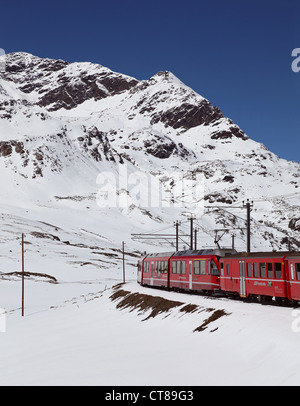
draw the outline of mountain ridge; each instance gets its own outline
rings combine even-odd
[[[237,242],[242,248],[245,240],[243,212],[234,215],[226,212],[220,208],[209,215],[203,211],[205,205],[225,205],[239,206],[247,198],[256,201],[253,210],[254,248],[259,247],[262,242],[271,249],[286,247],[288,238],[294,248],[299,248],[299,190],[300,164],[283,160],[268,150],[264,145],[251,140],[235,122],[224,116],[220,109],[186,85],[170,72],[158,72],[147,80],[139,80],[113,71],[100,65],[84,62],[71,63],[59,60],[41,58],[25,53],[13,53],[1,57],[5,62],[5,71],[0,73],[0,168],[7,178],[2,184],[2,189],[8,191],[1,202],[15,201],[15,196],[23,193],[24,198],[36,203],[41,190],[44,197],[43,204],[49,207],[63,206],[63,196],[93,196],[95,205],[98,190],[96,179],[100,172],[109,171],[117,178],[120,166],[127,164],[129,173],[137,172],[147,176],[149,185],[151,179],[159,181],[160,190],[179,204],[182,199],[182,191],[176,191],[176,185],[184,180],[201,177],[203,184],[203,195],[196,204],[188,197],[176,211],[173,207],[140,207],[136,195],[136,185],[127,191],[133,203],[127,208],[114,208],[116,217],[122,219],[127,215],[134,228],[144,231],[163,221],[170,225],[184,211],[194,211],[205,231],[202,244],[212,243],[213,230],[222,227],[237,231]],[[148,186],[139,193],[150,191]],[[18,192],[12,185],[19,185]],[[102,210],[94,206],[95,212]],[[230,243],[227,235],[225,242]],[[121,194],[117,187],[116,194]],[[80,198],[77,202],[80,208]]]

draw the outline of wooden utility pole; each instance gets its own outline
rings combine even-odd
[[[249,202],[251,201],[248,198],[247,201],[243,201],[243,206],[233,206],[235,207],[227,206],[205,206],[205,208],[211,209],[215,208],[223,210],[226,209],[232,209],[232,208],[236,209],[240,208],[245,209],[246,207],[247,215],[246,225],[247,229],[247,253],[251,253],[251,210],[253,206],[253,201]],[[216,237],[215,236],[215,242],[218,246],[220,249],[220,247],[217,242],[220,240],[220,237],[218,241],[216,241]],[[234,238],[232,241],[233,241],[234,244]],[[238,216],[233,215],[236,217]]]
[[[250,253],[251,251],[251,218],[250,216],[251,208],[253,205],[253,200],[250,204],[250,202],[248,198],[246,203],[245,204],[243,200],[243,207],[246,208],[247,212],[247,253]]]
[[[24,235],[22,232],[22,318],[24,315]]]
[[[197,250],[197,232],[199,231],[196,227],[194,230],[194,249]]]
[[[191,215],[190,220],[190,249],[193,250],[193,221],[194,219]]]
[[[122,244],[123,260],[123,282],[125,285],[125,244],[123,240]]]
[[[177,220],[174,224],[176,228],[176,251],[179,251],[179,226],[180,224]]]
[[[191,214],[190,218],[189,216],[188,219],[189,221],[190,219],[190,250],[193,250],[193,236],[194,232],[193,225],[193,221],[196,217],[195,216]]]

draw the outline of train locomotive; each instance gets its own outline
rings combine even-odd
[[[151,254],[147,255],[138,262],[137,281],[144,286],[170,289],[191,292],[196,292],[213,295],[222,295],[266,302],[274,302],[281,304],[300,303],[300,252],[269,252],[239,253],[233,249],[204,249],[200,250],[192,250]]]

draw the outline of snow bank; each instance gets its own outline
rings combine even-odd
[[[0,371],[2,385],[193,385],[298,385],[300,378],[299,334],[293,331],[294,316],[291,308],[286,308],[248,304],[242,302],[147,289],[131,282],[116,289],[90,286],[90,293],[75,297],[71,300],[31,313],[28,308],[26,317],[22,318],[15,312],[8,314],[7,332],[1,334]],[[126,295],[147,295],[150,301],[167,300],[177,304],[162,312],[157,312],[153,317],[153,307],[143,308],[137,305],[119,306]],[[212,314],[222,310],[224,315],[207,322]],[[195,330],[206,322],[206,328]],[[41,283],[41,290],[45,289],[45,283]],[[55,289],[60,286],[56,284],[51,287]]]

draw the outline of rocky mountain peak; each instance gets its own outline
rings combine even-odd
[[[169,71],[160,71],[158,72],[150,78],[150,82],[152,80],[154,80],[158,82],[163,82],[171,84],[176,84],[184,88],[187,88],[187,86],[177,77],[171,72]]]
[[[299,204],[294,200],[285,200],[285,196],[299,196],[300,164],[279,159],[261,144],[253,141],[230,119],[224,116],[221,110],[182,82],[169,71],[159,72],[147,80],[139,80],[113,71],[103,66],[85,62],[70,63],[60,60],[40,58],[24,53],[5,54],[5,70],[0,72],[0,166],[2,173],[2,199],[9,197],[12,202],[32,200],[40,201],[40,195],[45,195],[43,205],[54,205],[76,194],[76,202],[95,199],[97,192],[96,178],[99,173],[107,171],[117,174],[121,166],[127,166],[132,173],[142,173],[148,180],[153,178],[167,194],[173,194],[172,202],[182,202],[184,193],[176,190],[176,184],[201,176],[203,181],[203,196],[197,201],[196,208],[204,205],[237,205],[247,197],[262,202],[261,211],[253,212],[257,248],[263,243],[277,250],[288,240],[297,246],[299,239]],[[160,206],[142,208],[133,203],[125,213],[138,228],[145,222],[149,228],[159,222],[171,222],[181,215],[181,210],[195,210],[195,202],[184,200],[183,208],[166,210]],[[237,242],[244,239],[244,225],[241,215],[237,217],[221,209],[201,218],[203,228],[209,237],[214,228],[238,228]],[[126,192],[129,197],[132,192],[129,187]]]
[[[125,75],[115,73],[108,69],[99,65],[84,62],[76,63],[71,63],[60,60],[56,60],[47,58],[39,58],[27,53],[18,52],[2,56],[5,60],[5,72],[1,75],[6,81],[15,83],[16,90],[20,92],[20,97],[32,101],[36,104],[50,111],[54,111],[64,108],[69,110],[90,99],[98,100],[128,90],[138,82],[138,81]]]

